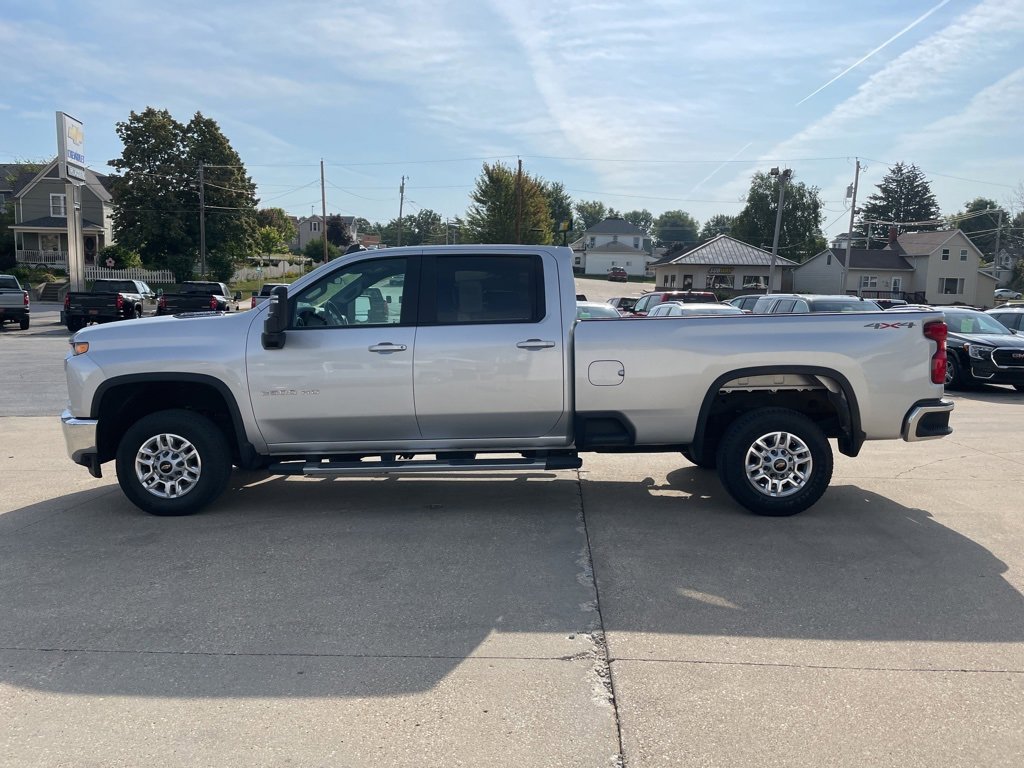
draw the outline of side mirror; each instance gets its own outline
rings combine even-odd
[[[164,293],[164,289],[162,288],[158,288],[156,294],[159,297],[163,295]]]
[[[288,321],[288,302],[287,287],[279,286],[274,288],[268,301],[268,312],[264,324],[264,330],[261,338],[263,347],[267,349],[282,349],[285,344],[285,332]]]
[[[233,300],[236,301],[241,301],[242,299],[242,294],[240,291],[236,291],[233,296]]]

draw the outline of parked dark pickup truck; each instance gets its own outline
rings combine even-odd
[[[156,295],[144,281],[122,279],[97,279],[88,292],[69,292],[65,297],[61,320],[72,333],[76,332],[91,323],[99,323],[143,317],[147,304],[151,307]]]
[[[224,283],[207,281],[186,281],[180,285],[179,291],[175,293],[165,293],[158,298],[156,315],[170,315],[188,312],[205,311],[231,311],[233,302],[237,302],[241,298],[240,294],[232,299],[228,288]]]

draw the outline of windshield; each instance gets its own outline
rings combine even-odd
[[[15,277],[7,275],[0,275],[0,289],[9,289],[20,290],[20,287]]]
[[[877,304],[872,301],[856,299],[848,300],[837,299],[835,300],[817,300],[813,302],[812,311],[817,312],[848,312],[873,311],[882,309]]]
[[[195,283],[191,284],[182,284],[182,293],[205,293],[210,294],[214,293],[218,294],[222,294],[222,286],[218,283]]]
[[[949,332],[963,334],[1013,335],[1006,327],[990,316],[980,312],[950,312],[944,314]]]
[[[136,292],[136,286],[132,281],[122,280],[109,280],[99,279],[93,285],[93,292],[128,292],[132,293]]]

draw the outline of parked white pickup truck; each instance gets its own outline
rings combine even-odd
[[[943,399],[946,328],[940,312],[894,313],[877,312],[771,316],[744,315],[577,322],[571,251],[563,247],[479,246],[401,248],[358,252],[323,265],[249,312],[156,318],[89,328],[74,335],[66,364],[70,402],[61,419],[70,456],[99,478],[102,464],[114,459],[122,491],[141,509],[157,515],[191,514],[220,496],[234,466],[309,476],[578,468],[580,452],[680,452],[701,467],[715,467],[733,499],[759,515],[791,515],[819,500],[832,478],[832,437],[842,453],[855,457],[866,440],[921,440],[946,436],[953,403]]]

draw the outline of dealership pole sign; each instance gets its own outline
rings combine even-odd
[[[86,178],[86,161],[84,151],[84,132],[82,122],[58,110],[56,114],[56,119],[58,146],[58,161],[60,178],[75,184],[82,184]]]

